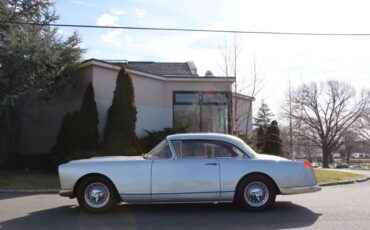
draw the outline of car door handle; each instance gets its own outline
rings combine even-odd
[[[215,163],[205,163],[205,165],[209,165],[216,166],[219,164]]]

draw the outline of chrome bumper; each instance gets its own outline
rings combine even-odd
[[[73,198],[73,190],[62,190],[64,189],[60,190],[59,195],[63,197],[68,197]]]
[[[321,187],[318,185],[313,185],[315,186],[302,187],[298,187],[284,188],[280,188],[280,190],[281,194],[285,195],[294,194],[307,193],[316,192],[321,190]]]

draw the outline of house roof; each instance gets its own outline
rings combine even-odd
[[[129,73],[141,74],[140,75],[159,79],[164,80],[179,81],[188,80],[211,81],[223,81],[233,83],[236,79],[233,77],[228,77],[206,76],[200,76],[197,74],[197,70],[193,62],[148,62],[136,61],[114,60],[89,59],[80,63],[80,65],[76,68],[81,68],[86,67],[92,65],[100,66],[100,67],[118,70],[124,66]]]
[[[160,62],[129,62],[126,64],[128,69],[130,69],[144,72],[158,75],[163,76],[181,76],[198,77],[196,71],[192,71],[190,68],[188,62],[184,63],[166,62],[168,63]]]
[[[124,65],[126,69],[129,69],[165,77],[199,77],[197,70],[193,62],[163,62],[141,61],[136,61],[114,60],[108,60],[90,59],[82,62],[82,63],[86,63],[92,61],[96,61],[116,66],[120,68]]]
[[[233,95],[234,97],[253,101],[256,99],[253,97],[249,96],[239,93],[233,93]]]

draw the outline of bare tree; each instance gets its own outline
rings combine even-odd
[[[231,64],[231,52],[229,46],[229,45],[226,39],[225,39],[222,45],[219,46],[219,47],[221,54],[222,59],[222,63],[220,67],[222,69],[223,73],[226,77],[230,77]]]
[[[222,69],[224,76],[226,76],[229,83],[229,77],[231,77],[232,59],[231,50],[227,40],[225,39],[222,45],[219,46],[219,47],[221,54],[222,59],[222,63],[220,67]],[[233,89],[231,86],[228,90],[229,99],[228,100],[228,109],[230,114],[231,112],[231,116],[228,116],[227,121],[228,119],[228,129],[231,135],[232,133],[233,135],[233,118],[234,116],[232,112],[232,101]]]
[[[261,68],[257,69],[257,64],[256,57],[254,57],[253,60],[252,68],[253,72],[252,74],[252,78],[248,84],[242,90],[242,91],[246,91],[250,97],[255,98],[258,94],[263,88],[265,84],[265,77],[261,72]],[[245,121],[246,130],[248,130],[251,125],[252,117],[252,110],[254,111],[257,107],[257,103],[255,103],[247,112],[247,113],[244,118],[240,119],[245,119],[246,123]]]
[[[219,46],[221,53],[222,63],[220,67],[226,77],[235,77],[235,81],[230,90],[230,95],[232,95],[231,106],[230,105],[232,119],[229,120],[231,128],[231,133],[237,135],[239,131],[245,128],[248,131],[251,125],[250,121],[252,117],[252,104],[248,105],[244,100],[239,100],[240,94],[245,94],[254,99],[256,95],[262,90],[265,78],[261,73],[261,70],[257,68],[256,58],[254,57],[252,69],[253,71],[251,79],[247,80],[246,76],[242,76],[239,72],[239,68],[241,49],[242,45],[241,40],[235,33],[234,35],[231,44],[226,40]]]
[[[239,119],[237,114],[238,106],[238,99],[237,95],[238,91],[238,83],[237,79],[238,71],[238,62],[239,56],[241,52],[241,41],[236,34],[234,34],[231,46],[226,39],[220,48],[222,59],[222,63],[221,68],[224,74],[227,78],[231,77],[235,77],[235,81],[232,86],[229,90],[229,95],[231,95],[229,108],[231,111],[231,115],[232,119],[229,119],[229,125],[231,130],[231,134],[238,134],[237,131],[238,123]]]
[[[364,141],[364,142],[368,143],[369,146],[370,144],[370,107],[369,107],[364,114],[364,115],[361,120],[361,129],[360,136]]]
[[[294,159],[296,158],[296,153],[301,155],[302,153],[302,147],[307,146],[309,141],[305,139],[299,138],[303,136],[302,135],[301,133],[306,131],[301,129],[302,125],[301,119],[294,119],[293,116],[293,93],[292,91],[290,79],[289,78],[288,87],[288,91],[287,96],[286,94],[287,99],[283,108],[286,112],[285,114],[282,114],[284,119],[288,120],[289,126],[287,136],[288,134],[289,139],[287,142],[289,148],[288,150],[291,155],[291,158]],[[297,113],[298,116],[302,117],[302,111],[299,112],[301,113]]]
[[[370,125],[367,129],[363,130],[361,134],[363,138],[364,138],[368,141],[370,141],[370,131],[369,133]]]
[[[354,132],[358,131],[357,123],[364,113],[370,101],[369,92],[363,92],[357,99],[355,90],[349,85],[345,83],[336,81],[329,81],[319,84],[315,83],[305,84],[293,91],[291,99],[292,107],[290,116],[297,122],[301,122],[301,128],[306,132],[299,132],[299,138],[314,143],[322,149],[323,157],[323,167],[329,167],[329,162],[332,152],[338,148],[342,144],[344,136],[350,132]],[[289,113],[289,109],[285,109],[285,113]]]
[[[238,99],[239,99],[237,94],[239,93],[238,90],[239,85],[237,74],[238,76],[238,61],[241,50],[241,41],[239,37],[238,38],[236,34],[235,33],[233,38],[232,55],[232,60],[233,74],[235,78],[234,88],[233,92],[234,96],[234,102],[233,106],[234,106],[233,110],[234,112],[233,114],[234,118],[233,129],[234,134],[238,134],[239,121],[238,112]]]

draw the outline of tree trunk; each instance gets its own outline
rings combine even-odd
[[[330,154],[330,153],[327,149],[323,148],[323,166],[321,167],[325,168],[329,168]]]
[[[347,163],[349,166],[350,162],[351,153],[350,153],[345,154],[348,155],[346,157]]]

